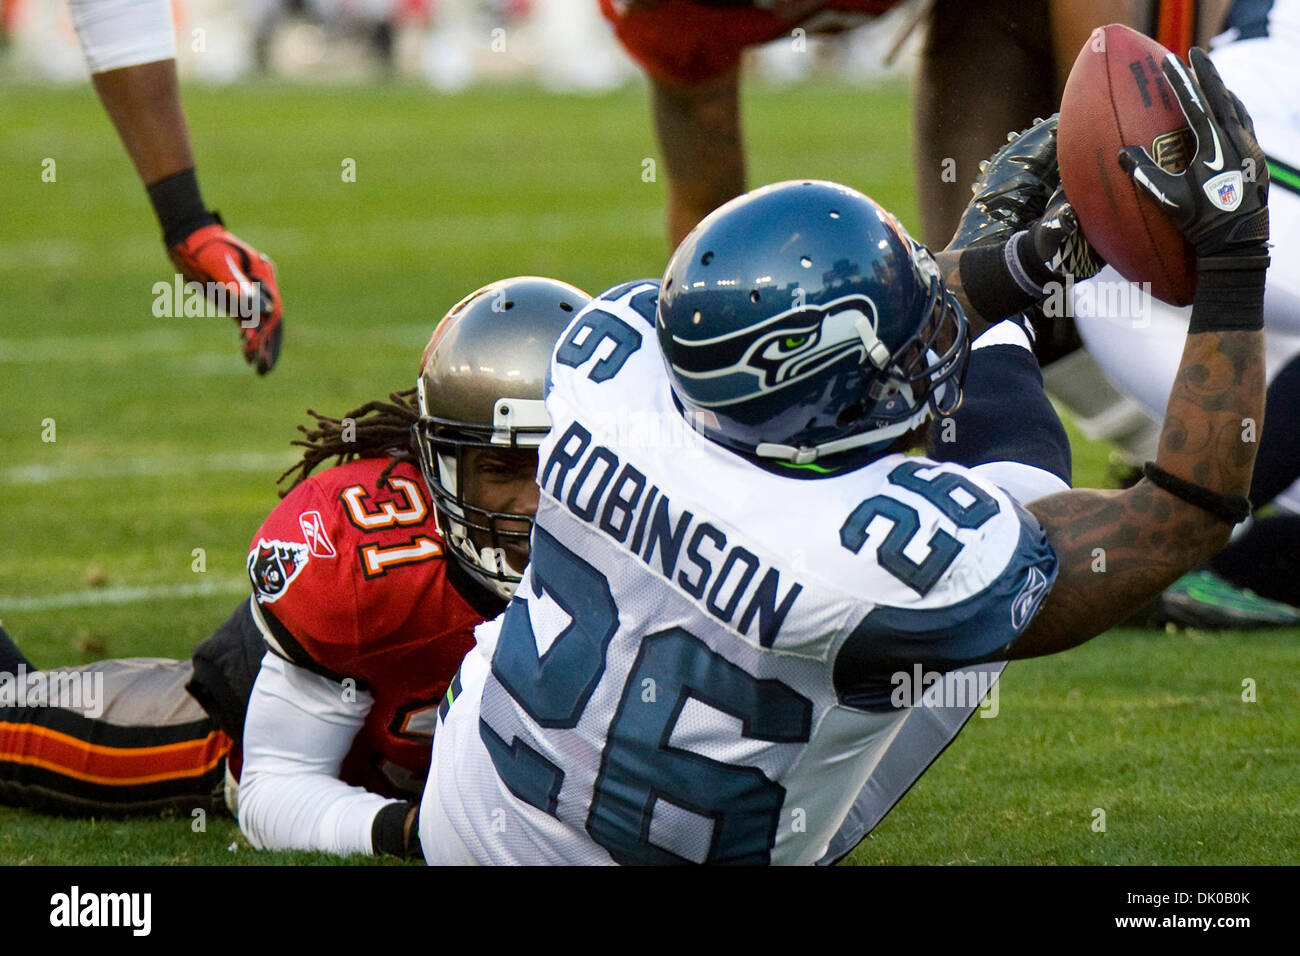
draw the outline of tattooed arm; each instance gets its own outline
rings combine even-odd
[[[1008,658],[1034,657],[1071,648],[1114,626],[1186,572],[1209,558],[1226,544],[1232,526],[1145,480],[1125,491],[1080,489],[1040,499],[1028,506],[1046,530],[1060,562],[1059,578],[1029,628],[1014,644]],[[1252,331],[1226,331],[1189,335],[1166,414],[1156,463],[1164,470],[1224,495],[1245,495],[1249,488],[1257,446],[1243,424],[1252,420],[1257,435],[1264,409],[1263,333]]]
[[[1195,80],[1171,54],[1162,67],[1197,138],[1197,151],[1184,173],[1171,174],[1156,165],[1143,150],[1127,146],[1120,155],[1121,166],[1157,201],[1196,250],[1199,276],[1186,345],[1166,413],[1156,465],[1163,471],[1221,496],[1245,497],[1249,489],[1264,409],[1263,302],[1268,255],[1267,169],[1246,110],[1224,86],[1206,55],[1195,48],[1190,54]],[[1029,507],[1045,528],[1059,559],[1059,578],[1027,630],[1012,644],[1010,658],[1038,656],[1075,646],[1116,623],[1181,575],[1216,553],[1226,543],[1232,524],[1145,480],[1127,491],[1071,491],[1038,500]],[[1241,176],[1247,161],[1265,170],[1257,181]]]

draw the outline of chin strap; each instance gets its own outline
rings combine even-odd
[[[825,457],[875,444],[884,445],[922,424],[933,415],[946,396],[949,384],[945,382],[939,386],[938,391],[910,416],[904,420],[813,446],[795,446],[784,444],[763,442],[756,446],[753,453],[758,457],[787,461],[796,465],[807,465]],[[899,390],[905,392],[907,399],[911,400],[910,385]]]
[[[865,314],[860,314],[854,323],[854,327],[863,343],[866,351],[866,357],[877,370],[884,370],[891,359],[891,353],[888,346],[881,340]]]
[[[812,463],[822,458],[868,445],[887,442],[917,427],[931,415],[927,404],[906,420],[883,427],[814,446],[797,447],[783,444],[759,443],[753,452],[759,457],[785,460],[799,465]]]
[[[919,426],[932,416],[932,403],[929,401],[908,418],[898,422],[814,446],[795,446],[772,443],[759,443],[753,453],[759,457],[784,460],[797,465],[808,464],[829,456],[875,444],[883,445]],[[946,382],[935,397],[935,401],[942,401],[948,387]]]

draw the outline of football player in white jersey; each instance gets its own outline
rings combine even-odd
[[[1260,314],[1267,257],[1267,181],[1241,183],[1242,201],[1229,212],[1213,206],[1202,191],[1198,165],[1174,177],[1137,152],[1124,159],[1147,189],[1167,196],[1202,262],[1197,302],[1157,464],[1129,491],[1059,491],[1022,507],[1015,499],[1067,488],[1069,450],[1020,327],[983,318],[1016,313],[1048,267],[1041,244],[1064,209],[999,242],[931,258],[882,207],[847,187],[817,182],[781,183],[738,198],[706,218],[677,249],[663,279],[616,286],[582,310],[558,342],[546,400],[553,427],[539,454],[539,501],[528,570],[504,616],[480,629],[442,710],[418,825],[426,858],[437,863],[811,863],[823,860],[913,711],[895,699],[896,675],[1044,655],[1087,641],[1221,546],[1245,512],[1255,446],[1241,439],[1241,420],[1262,416],[1263,364]],[[1244,116],[1198,50],[1191,58],[1202,89],[1176,62],[1165,65],[1207,159],[1215,138],[1233,165],[1258,152]],[[925,459],[903,455],[932,414],[947,416]],[[1108,574],[1091,572],[1096,547],[1107,549]]]

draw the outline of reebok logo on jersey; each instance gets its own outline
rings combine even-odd
[[[309,560],[310,552],[307,545],[301,543],[259,539],[258,546],[248,555],[247,568],[258,602],[266,604],[273,603],[283,596],[289,585],[298,575]]]
[[[319,511],[313,510],[299,514],[299,524],[309,551],[312,556],[324,558],[333,558],[337,555],[334,547],[325,529],[324,523]]]
[[[1047,577],[1038,567],[1029,567],[1027,580],[1011,605],[1011,619],[1013,628],[1018,632],[1024,628],[1032,618],[1047,589]]]
[[[1204,191],[1213,204],[1218,208],[1225,211],[1232,211],[1238,208],[1242,199],[1242,175],[1240,171],[1230,170],[1212,178],[1203,185]]]

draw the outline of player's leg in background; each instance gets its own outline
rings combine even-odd
[[[1300,476],[1300,450],[1295,437],[1300,426],[1300,275],[1294,267],[1296,250],[1300,245],[1300,131],[1289,103],[1267,91],[1294,87],[1300,71],[1288,41],[1270,35],[1272,5],[1236,4],[1229,24],[1245,38],[1214,51],[1213,60],[1231,85],[1257,111],[1256,130],[1270,160],[1273,179],[1270,189],[1270,226],[1275,247],[1266,300],[1266,318],[1272,339],[1292,342],[1295,353],[1271,381],[1250,499],[1257,508],[1280,497]],[[1267,598],[1300,607],[1300,560],[1296,546],[1300,538],[1300,515],[1282,514],[1257,520],[1210,563],[1210,569],[1240,587],[1246,587]],[[1294,30],[1296,3],[1287,6]]]
[[[970,185],[979,173],[978,164],[1005,142],[1006,132],[1027,127],[1035,116],[1047,116],[1056,110],[1052,52],[1047,13],[1044,4],[998,0],[937,0],[932,10],[919,67],[913,108],[918,198],[921,210],[923,242],[934,250],[946,246],[971,196]]]
[[[1210,562],[1209,570],[1237,588],[1247,588],[1263,598],[1300,609],[1300,558],[1295,543],[1300,540],[1300,515],[1288,514],[1258,519],[1240,539],[1235,540]],[[1300,627],[1300,611],[1279,623]]]
[[[714,209],[745,191],[745,162],[742,139],[739,96],[739,68],[734,68],[720,76],[693,84],[673,84],[651,78],[652,112],[667,176],[669,240],[674,248],[697,223]]]
[[[148,193],[163,232],[164,241],[173,261],[190,280],[204,284],[209,296],[230,311],[228,289],[239,304],[232,316],[240,325],[243,353],[261,375],[274,366],[280,349],[282,308],[276,275],[271,261],[224,229],[219,216],[207,209],[200,194],[189,132],[181,103],[170,4],[165,0],[68,0],[69,9],[96,91]]]
[[[926,243],[937,249],[945,243],[968,199],[978,162],[1000,145],[1006,132],[1026,126],[1034,116],[1045,116],[1057,110],[1060,92],[1078,53],[1094,28],[1114,21],[1141,28],[1154,21],[1155,0],[1058,0],[1032,4],[987,0],[975,4],[939,0],[934,9],[918,80],[915,114],[918,185]],[[1147,428],[1136,407],[1109,387],[1088,356],[1077,351],[1080,339],[1070,318],[1035,316],[1035,347],[1050,394],[1068,408],[1091,439],[1148,441],[1155,428]],[[955,166],[955,176],[940,176],[946,162]]]
[[[44,671],[33,668],[6,634],[0,634],[0,803],[71,815],[115,815],[166,810],[187,813],[198,807],[212,813],[223,808],[226,761],[232,743],[185,688],[193,673],[190,662],[150,658],[108,660],[73,668]]]
[[[925,243],[934,250],[946,245],[970,197],[968,187],[978,174],[978,164],[1003,144],[1005,133],[1027,127],[1034,117],[1056,113],[1065,81],[1076,57],[1094,28],[1116,21],[1141,29],[1151,19],[1156,0],[1047,0],[1028,4],[1014,0],[936,0],[931,12],[917,80],[914,114],[917,181]],[[956,177],[940,175],[951,167]]]

